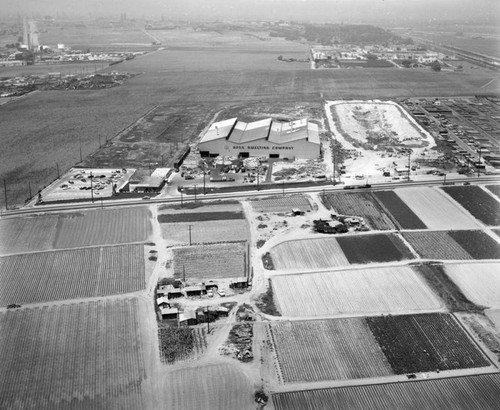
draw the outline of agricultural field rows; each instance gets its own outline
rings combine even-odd
[[[459,245],[475,259],[500,259],[500,243],[483,231],[477,230],[473,230],[471,231],[450,231],[449,234]]]
[[[491,226],[496,226],[500,225],[500,202],[480,187],[475,185],[470,185],[468,186],[447,186],[441,188],[450,196],[461,205],[476,218],[485,224]]]
[[[54,409],[81,408],[119,408],[135,410],[143,408],[142,385],[146,377],[139,327],[138,299],[117,299],[112,301],[104,301],[9,311],[0,315],[0,328],[10,330],[1,334],[0,341],[0,408],[5,409],[21,408]]]
[[[301,195],[292,195],[294,196],[282,197],[278,197],[262,199],[253,200],[249,202],[254,210],[254,211],[259,212],[266,212],[275,213],[286,212],[290,212],[294,209],[299,209],[305,212],[313,209],[310,202],[305,196]]]
[[[373,234],[353,235],[338,236],[337,240],[343,252],[346,256],[350,264],[357,264],[378,263],[414,259],[413,255],[401,239],[400,237],[392,233],[377,233]]]
[[[378,191],[373,193],[374,197],[378,200],[394,219],[401,229],[427,229],[426,225],[419,218],[394,191]]]
[[[366,314],[415,312],[441,309],[442,303],[422,279],[411,267],[402,266],[400,267],[388,267],[290,275],[280,275],[272,277],[272,284],[276,300],[280,311],[283,316],[308,317],[345,314]]]
[[[362,217],[369,227],[375,230],[391,230],[396,229],[395,225],[377,201],[372,197],[371,193],[365,192],[348,193],[336,192],[322,196],[324,204],[327,208],[332,210],[339,214],[351,216],[358,216]]]
[[[271,333],[276,350],[278,363],[285,383],[300,382],[311,382],[327,380],[342,380],[390,375],[391,369],[378,345],[363,319],[348,318],[350,319],[279,322],[270,325]]]
[[[166,410],[192,410],[196,409],[213,410],[229,409],[248,410],[255,410],[255,404],[253,395],[254,391],[250,382],[245,375],[232,365],[226,364],[210,365],[182,368],[165,375],[161,387],[164,392],[164,400],[162,404]]]
[[[129,208],[109,209],[53,214],[40,215],[0,220],[0,255],[57,249],[63,249],[87,246],[107,245],[146,241],[151,232],[151,212],[145,207],[127,207]]]
[[[448,232],[442,231],[407,231],[402,233],[403,236],[420,256],[425,259],[450,260],[470,260],[474,258],[466,251],[450,236]]]
[[[480,227],[476,220],[457,206],[447,197],[436,189],[428,187],[413,187],[411,188],[403,188],[394,190],[396,193],[405,203],[422,221],[426,225],[428,229],[439,230],[466,229],[479,229]]]
[[[207,346],[206,333],[206,329],[198,327],[174,327],[166,326],[158,329],[158,333],[160,348],[160,357],[162,362],[168,364],[174,364],[180,361],[198,357],[204,352]]]
[[[247,260],[246,243],[229,243],[224,244],[193,246],[189,246],[174,248],[174,255],[173,264],[175,277],[182,278],[185,271],[186,279],[194,278],[203,279],[232,278],[246,276],[246,266]]]
[[[219,242],[245,241],[249,240],[249,233],[247,221],[243,219],[233,219],[235,220],[212,221],[208,221],[189,223],[187,222],[183,223],[179,222],[175,223],[162,223],[160,227],[162,235],[168,245],[174,245],[189,244],[190,236],[189,232],[191,229],[191,244],[199,244]]]
[[[158,216],[158,223],[171,223],[194,222],[210,221],[233,220],[244,220],[245,218],[243,212],[240,211],[236,212],[208,212],[186,213],[163,213]]]
[[[486,185],[486,188],[491,192],[498,198],[500,199],[500,185]]]
[[[144,245],[123,245],[110,247],[98,247],[8,256],[0,258],[0,306],[5,306],[12,303],[21,304],[89,297],[103,296],[138,291],[145,287]]]
[[[500,373],[428,380],[422,380],[415,382],[406,382],[346,387],[279,393],[272,394],[272,400],[276,410],[318,410],[339,409],[360,410],[371,409],[376,410],[399,409],[445,409],[468,410],[494,410],[498,408],[498,397],[500,397]]]
[[[285,270],[292,269],[296,270],[309,269],[320,269],[338,266],[346,266],[350,264],[335,237],[326,238],[294,240],[283,242],[277,245],[270,250],[270,254],[273,262],[275,270]]]
[[[390,364],[395,374],[416,373],[482,367],[488,367],[490,363],[469,338],[454,318],[449,314],[428,314],[392,316],[380,316],[366,318],[367,323]]]
[[[469,299],[479,305],[483,306],[500,308],[500,263],[479,263],[457,264],[449,264],[445,266],[446,273],[457,285],[465,295]]]

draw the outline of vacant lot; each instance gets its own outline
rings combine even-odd
[[[336,238],[325,238],[294,240],[283,242],[274,247],[269,251],[276,270],[306,270],[321,269],[338,266],[347,266],[349,263]]]
[[[143,245],[126,245],[122,246],[85,248],[81,249],[8,256],[0,258],[0,306],[5,306],[12,303],[20,304],[35,303],[47,301],[111,295],[137,291],[145,288],[145,270]]]
[[[58,408],[119,408],[135,410],[143,408],[142,385],[147,377],[138,325],[140,323],[137,299],[118,299],[113,301],[105,301],[9,311],[0,315],[0,328],[9,330],[0,336],[0,407],[4,409],[23,408],[51,409]]]
[[[310,202],[305,196],[299,195],[293,195],[295,196],[269,198],[263,199],[253,200],[249,202],[254,210],[258,212],[271,212],[275,213],[284,212],[290,212],[294,209],[299,209],[303,211],[308,211],[312,209]]]
[[[420,315],[386,316],[366,318],[367,323],[381,347],[395,374],[415,373],[490,366],[489,362],[477,348],[454,318],[448,314],[424,314]]]
[[[344,236],[339,236],[337,240],[343,252],[346,256],[350,264],[355,264],[378,263],[404,260],[413,258],[413,256],[399,236],[391,233],[387,234],[378,233],[371,234]]]
[[[475,217],[487,225],[494,226],[500,225],[500,203],[494,197],[478,186],[471,185],[469,186],[453,186],[443,187],[442,189]]]
[[[427,227],[394,191],[380,191],[374,192],[374,196],[379,200],[383,207],[389,212],[401,229],[426,229]]]
[[[326,207],[333,210],[339,214],[351,216],[361,216],[370,228],[376,230],[391,230],[396,228],[393,222],[380,205],[373,197],[371,193],[364,192],[348,193],[339,192],[323,196]]]
[[[449,233],[445,231],[408,231],[403,233],[403,237],[408,241],[411,246],[419,255],[422,259],[453,260],[463,260],[474,259],[471,255],[451,237]]]
[[[172,245],[188,245],[191,237],[191,244],[207,244],[221,242],[246,241],[249,239],[249,235],[248,226],[246,220],[235,219],[231,220],[208,221],[191,223],[173,223],[161,224],[162,237],[165,239],[167,244]]]
[[[427,187],[396,189],[395,192],[405,203],[422,221],[429,229],[439,230],[464,229],[478,229],[479,225],[475,219],[458,207],[438,190]]]
[[[284,382],[310,382],[326,380],[342,380],[390,375],[392,371],[381,350],[362,317],[345,319],[281,322],[270,325],[271,334],[275,347],[278,363]]]
[[[359,410],[371,409],[376,410],[399,409],[412,409],[435,408],[437,402],[442,409],[484,410],[495,410],[498,406],[498,398],[500,394],[500,377],[498,373],[491,374],[428,380],[420,380],[416,382],[406,382],[312,390],[278,393],[272,394],[273,404],[277,410],[324,410],[333,408]]]
[[[442,303],[418,274],[408,266],[397,267],[362,269],[292,275],[281,275],[271,278],[275,297],[280,311],[283,316],[309,317],[330,315],[349,314],[358,314],[401,313],[411,311],[418,312],[438,309],[442,307]]]
[[[251,410],[255,409],[252,384],[245,375],[234,366],[227,364],[215,364],[179,369],[166,375],[162,384],[162,389],[165,393],[165,400],[162,404],[168,410],[192,410],[196,409],[217,410],[228,410],[232,409]]]
[[[175,277],[182,278],[185,273],[187,281],[192,278],[201,279],[232,278],[246,276],[247,272],[246,266],[247,260],[246,247],[246,243],[231,243],[227,244],[208,245],[179,247],[174,249],[174,273]]]
[[[470,263],[461,265],[453,264],[444,266],[447,274],[458,286],[469,299],[479,305],[490,307],[500,307],[500,263]]]

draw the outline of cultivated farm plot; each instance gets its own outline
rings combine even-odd
[[[474,258],[464,249],[450,236],[448,232],[442,231],[407,231],[402,233],[404,237],[420,256],[425,259],[450,260],[469,260]]]
[[[412,254],[400,237],[392,233],[377,233],[373,234],[347,235],[337,237],[337,241],[350,264],[382,263],[385,262],[406,260],[414,258]]]
[[[309,317],[348,314],[366,314],[418,312],[442,309],[442,303],[425,282],[411,267],[401,266],[399,267],[380,267],[374,268],[290,275],[279,275],[272,277],[272,284],[276,300],[282,316]]]
[[[500,202],[480,187],[475,185],[470,185],[468,186],[452,186],[442,187],[442,189],[468,211],[476,218],[485,224],[491,226],[496,226],[500,225]]]
[[[234,366],[228,364],[204,365],[179,369],[165,375],[162,385],[162,389],[165,393],[163,408],[171,410],[192,410],[196,409],[213,410],[255,410],[252,383]]]
[[[231,243],[229,244],[224,244],[193,246],[189,246],[174,248],[174,262],[173,264],[175,277],[183,277],[184,271],[186,275],[186,279],[194,278],[199,279],[206,279],[229,278],[242,277],[246,275],[246,267],[247,257],[246,250],[247,246],[246,243]]]
[[[0,221],[0,254],[4,255],[18,253],[89,246],[120,244],[146,241],[151,232],[150,211],[143,207],[127,207],[127,208],[95,210],[65,213],[40,215],[7,219]]]
[[[206,333],[206,329],[198,327],[191,327],[163,327],[158,329],[158,333],[160,348],[160,357],[163,363],[169,364],[173,364],[179,361],[187,360],[193,358],[199,357],[205,350],[207,346]]]
[[[500,397],[500,373],[418,381],[334,388],[278,393],[271,395],[276,410],[316,410],[341,409],[360,410],[371,409],[376,410],[399,409],[433,409],[438,404],[440,409],[473,410],[494,410],[498,408],[498,397]]]
[[[490,366],[490,363],[470,339],[454,318],[449,314],[434,313],[430,314],[391,316],[380,316],[366,318],[367,323],[387,358],[395,374],[401,374],[484,367]]]
[[[291,270],[320,269],[338,266],[344,266],[349,265],[348,261],[336,239],[337,238],[326,238],[294,240],[283,242],[277,245],[270,250],[271,257],[276,270]]]
[[[369,227],[376,230],[391,230],[396,229],[395,225],[377,201],[372,196],[370,193],[365,192],[347,193],[340,192],[336,193],[332,193],[324,196],[324,201],[327,208],[332,209],[339,214],[351,216],[358,216],[362,217]]]
[[[250,236],[246,219],[234,219],[229,220],[208,221],[188,223],[163,223],[160,225],[162,236],[168,245],[174,245],[189,244],[191,229],[191,244],[206,244],[218,242],[248,241]]]
[[[327,380],[342,380],[391,375],[392,371],[381,350],[371,333],[363,318],[349,318],[343,319],[283,322],[273,323],[270,328],[280,370],[284,383],[303,382],[311,382]]]
[[[249,202],[254,210],[254,211],[259,212],[268,212],[273,213],[290,212],[294,209],[299,209],[302,211],[306,211],[313,210],[310,201],[305,196],[301,195],[292,195],[294,196],[282,197],[277,197],[253,200]]]
[[[457,206],[439,191],[429,187],[419,187],[417,188],[404,188],[395,190],[396,193],[405,203],[422,221],[429,229],[438,230],[463,229],[478,229],[479,225],[476,220]]]
[[[9,311],[0,315],[0,329],[10,329],[2,333],[0,339],[0,409],[24,408],[51,409],[85,408],[119,408],[135,410],[143,408],[142,385],[146,376],[139,326],[138,299],[117,299],[104,301]]]
[[[55,300],[102,296],[132,292],[145,288],[145,269],[143,245],[123,245],[111,247],[98,247],[7,256],[0,258],[0,307],[13,303],[19,304],[36,303]]]
[[[500,245],[498,241],[483,231],[477,230],[473,230],[469,231],[449,231],[449,235],[467,252],[475,259],[500,259]]]
[[[378,191],[373,193],[374,196],[390,214],[401,229],[425,229],[427,228],[423,221],[419,219],[419,218],[394,191]]]
[[[491,192],[498,198],[500,199],[500,185],[486,185],[486,188]]]
[[[478,305],[492,307],[500,307],[500,263],[468,263],[466,264],[450,264],[445,266],[445,270],[447,274],[458,286],[467,297]]]

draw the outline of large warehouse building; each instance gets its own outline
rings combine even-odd
[[[305,119],[289,122],[275,121],[270,118],[250,123],[244,123],[234,118],[212,124],[198,144],[198,148],[202,157],[210,157],[223,156],[244,158],[262,156],[271,158],[306,159],[318,158],[320,154],[319,126]]]

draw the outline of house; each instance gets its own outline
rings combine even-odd
[[[179,314],[179,323],[180,325],[189,326],[198,324],[198,320],[197,316],[196,311],[192,310],[194,311],[186,311]]]

